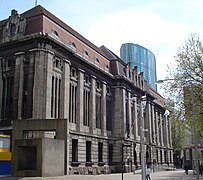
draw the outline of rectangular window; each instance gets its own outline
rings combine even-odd
[[[32,78],[33,74],[30,78],[30,74],[24,74],[24,79],[23,84],[24,82],[23,89],[23,96],[22,113],[22,118],[32,118],[33,101],[33,80]]]
[[[61,97],[60,99],[61,92],[60,94],[61,90],[61,79],[59,79],[58,86],[58,118],[60,118],[60,105]]]
[[[57,101],[58,95],[57,97],[58,85],[58,78],[55,78],[55,96],[54,109],[54,118],[57,118]]]
[[[72,85],[70,82],[69,96],[69,122],[72,122],[73,116],[72,118],[73,114],[73,110],[72,103],[73,93],[72,89]]]
[[[27,102],[28,90],[28,76],[26,75],[24,75],[24,78],[23,85],[24,83],[23,88],[23,102],[22,107],[23,105],[22,110],[22,118],[28,118],[27,115],[27,111],[29,107],[27,103],[29,102]]]
[[[69,122],[74,123],[76,123],[76,108],[77,98],[76,94],[77,90],[77,86],[76,86],[72,84],[70,84],[70,88],[69,103]]]
[[[86,162],[91,162],[91,141],[86,141]]]
[[[132,126],[136,125],[135,124],[135,116],[134,105],[132,103],[131,108],[131,118]]]
[[[83,111],[84,115],[83,113],[83,125],[85,126],[89,126],[89,122],[90,114],[89,110],[90,104],[90,94],[89,90],[84,89],[84,94],[83,103],[84,101],[83,105],[84,103],[83,108],[84,108]]]
[[[126,103],[125,101],[126,108],[125,106],[126,112],[126,131],[128,137],[130,133],[130,129],[129,118],[129,110],[127,98],[126,99]]]
[[[54,78],[52,75],[52,82],[51,95],[51,117],[53,117],[53,113],[54,103]]]
[[[106,102],[106,128],[109,132],[110,131],[112,130],[111,125],[112,125],[111,122],[112,124],[111,119],[111,99],[107,97]]]
[[[73,123],[76,123],[76,119],[77,109],[77,86],[74,86],[74,101],[73,105],[74,109],[74,114]]]
[[[3,88],[2,105],[2,118],[7,118],[9,119],[14,118],[18,118],[16,117],[18,116],[14,117],[13,110],[13,100],[14,84],[14,78],[12,77],[6,77],[8,78],[3,78]]]
[[[15,78],[12,77],[8,78],[8,85],[7,89],[8,87],[7,98],[7,103],[6,101],[7,105],[7,118],[11,119],[13,116],[13,98],[14,84],[14,79]]]
[[[78,162],[78,140],[76,139],[72,139],[72,162]]]
[[[140,111],[141,110],[137,110],[137,116],[138,122],[137,120],[138,126],[136,127],[141,127],[141,123],[139,119],[140,119],[141,116]],[[141,133],[140,128],[137,128],[139,136]]]
[[[113,144],[109,144],[108,147],[108,159],[109,163],[112,163],[113,161]]]
[[[101,128],[101,97],[102,96],[98,95],[96,97],[96,128],[102,129]]]
[[[61,79],[57,78],[56,79],[53,75],[52,77],[52,85],[51,89],[52,87],[51,92],[51,117],[54,118],[60,118],[60,105],[61,97],[60,99],[61,93]]]
[[[6,106],[5,108],[6,96],[6,86],[7,88],[6,78],[3,77],[3,87],[2,100],[2,110],[1,117],[2,119],[5,118],[5,110]]]
[[[99,142],[98,145],[98,162],[103,162],[103,143]]]

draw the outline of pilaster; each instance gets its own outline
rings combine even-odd
[[[96,129],[96,123],[95,125],[96,121],[96,78],[95,76],[91,76],[91,86],[90,101],[90,111],[91,109],[90,114],[90,133],[94,134],[94,130]]]
[[[172,121],[168,120],[168,125],[169,139],[169,147],[172,148],[172,137],[171,126],[171,122]]]
[[[15,91],[14,92],[14,103],[17,103],[13,106],[15,107],[17,107],[13,109],[16,110],[14,117],[18,118],[16,119],[21,119],[22,114],[23,102],[23,89],[24,73],[24,67],[23,69],[25,54],[24,52],[20,52],[15,54],[15,59],[16,59],[14,80],[14,87]]]
[[[125,94],[126,90],[124,86],[119,86],[115,87],[115,89],[114,108],[114,123],[113,134],[118,137],[123,138],[126,130],[126,111]]]
[[[102,135],[105,136],[107,135],[106,126],[106,87],[107,83],[103,81],[102,82],[102,97],[101,110],[102,114],[101,115],[102,118],[100,119],[102,120],[101,131]]]
[[[46,118],[46,97],[45,97],[47,86],[46,82],[47,80],[47,64],[49,64],[47,60],[48,59],[47,52],[46,52],[43,50],[35,49],[37,50],[33,50],[33,53],[35,53],[35,65],[34,69],[35,69],[34,75],[34,79],[33,96],[33,118],[35,119],[39,119]]]
[[[69,62],[66,58],[65,60],[64,58],[63,63],[64,64],[63,69],[62,81],[62,85],[61,92],[62,90],[61,97],[61,113],[60,117],[62,118],[69,119],[69,98],[70,94],[69,96],[70,90],[69,92],[70,86],[70,60]],[[68,121],[69,123],[69,120]]]
[[[152,118],[151,114],[152,110],[151,112],[151,103],[149,103],[151,102],[147,103],[148,108],[147,109],[148,113],[147,111],[148,115],[148,131],[149,137],[148,135],[149,141],[149,143],[151,143],[153,138],[152,129],[152,120],[151,116]]]
[[[164,118],[165,122],[164,124],[165,124],[164,130],[165,128],[165,133],[166,137],[164,138],[166,138],[166,142],[165,146],[168,147],[169,147],[169,139],[168,126],[168,120],[167,116],[163,116],[166,118]]]
[[[70,61],[69,61],[66,59],[64,59],[63,62],[64,65],[63,69],[62,82],[61,105],[62,108],[61,113],[61,117],[65,119],[67,119],[67,138],[65,144],[65,152],[66,158],[65,162],[66,166],[66,174],[69,174],[69,146],[70,142],[69,127],[69,96],[70,90],[69,92],[70,86]]]
[[[127,92],[128,100],[127,104],[129,112],[128,110],[128,119],[129,123],[128,121],[129,125],[128,123],[129,129],[129,137],[132,138],[133,138],[132,129],[132,123],[133,125],[132,121],[133,122],[132,116],[133,118],[132,113],[133,113],[132,110],[131,105],[132,103],[130,99],[131,97],[131,92]]]
[[[163,139],[163,117],[161,113],[159,114],[160,118],[160,136],[161,134],[160,139],[161,137],[160,142],[161,146],[164,146]]]
[[[138,110],[138,98],[136,97],[134,97],[135,99],[134,103],[133,101],[134,105],[134,112],[135,120],[134,124],[135,134],[135,138],[138,142],[140,139],[140,137],[138,133],[138,128],[140,128],[139,124],[138,120],[139,122],[138,115],[139,115]]]
[[[48,52],[47,53],[47,69],[46,74],[47,72],[46,77],[46,87],[47,85],[46,92],[46,111],[45,111],[46,113],[45,114],[46,118],[51,118],[51,98],[52,84],[53,68],[53,59],[54,53]]]
[[[160,135],[159,124],[160,126],[159,122],[160,124],[158,116],[158,111],[155,112],[156,116],[155,115],[156,119],[156,143],[159,147],[160,145],[160,139],[159,138],[160,136],[159,133]]]
[[[155,114],[154,105],[152,102],[152,108],[151,106],[152,110],[151,109],[152,113],[152,121],[151,122],[153,123],[151,123],[153,134],[152,132],[153,137],[152,142],[155,143],[156,141],[156,134],[155,125],[156,127],[155,121],[156,123]]]
[[[84,91],[83,93],[84,83],[84,70],[80,69],[78,69],[78,83],[77,98],[77,116],[76,114],[77,120],[77,131],[81,131],[80,130],[83,125],[83,97]]]

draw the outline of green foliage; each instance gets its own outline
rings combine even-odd
[[[173,106],[169,106],[172,104],[168,104],[169,107],[167,108],[172,109],[174,110],[171,113],[170,118],[171,125],[172,145],[174,149],[174,151],[179,151],[183,149],[185,144],[185,124],[181,119],[181,112],[173,108],[175,107]]]
[[[186,121],[190,128],[191,126],[191,128],[192,133],[194,130],[194,120],[196,123],[196,132],[198,143],[203,143],[203,102],[200,98],[201,93],[203,92],[202,87],[203,86],[199,87],[195,86],[196,87],[191,86],[184,89],[184,97],[185,113]]]
[[[175,103],[175,107],[181,112],[180,118],[185,121],[186,124],[190,131],[194,134],[194,120],[196,121],[197,133],[197,138],[198,142],[203,143],[203,84],[203,48],[201,40],[197,34],[191,34],[191,35],[182,47],[179,48],[175,57],[176,63],[176,67],[169,67],[169,74],[174,80],[167,83],[164,87],[169,97],[173,97]],[[180,124],[174,123],[178,126]]]
[[[179,79],[179,82],[181,82],[181,85],[188,85],[187,79],[188,80],[192,80],[194,83],[203,85],[203,49],[202,44],[198,35],[194,34],[192,34],[182,47],[178,49],[175,59],[177,63],[177,68],[173,73],[175,78]]]

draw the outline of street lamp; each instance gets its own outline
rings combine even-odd
[[[191,89],[192,99],[192,111],[193,115],[194,129],[194,137],[195,151],[194,156],[195,154],[195,162],[196,176],[196,180],[199,180],[199,172],[198,157],[197,141],[197,137],[196,122],[196,114],[195,107],[194,92],[193,87],[194,85],[191,80],[186,81],[190,84],[191,88],[190,91]],[[166,82],[164,81],[176,80],[178,79],[173,78],[175,79],[171,79],[159,80],[155,83],[159,84]]]
[[[140,126],[141,132],[140,140],[141,148],[141,168],[142,180],[145,180],[146,178],[146,169],[145,154],[144,136],[145,129],[144,124],[144,112],[143,112],[146,106],[146,96],[142,96],[140,99],[140,111],[141,117],[140,115],[141,124],[141,128]],[[136,101],[136,98],[134,97],[129,100]]]

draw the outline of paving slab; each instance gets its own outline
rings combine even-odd
[[[0,177],[0,180],[122,180],[122,178],[121,173],[115,173],[117,174],[99,175],[69,175],[53,177]],[[151,180],[196,180],[196,175],[194,175],[192,171],[189,171],[189,173],[187,176],[184,172],[184,170],[180,169],[179,170],[167,171],[163,171],[152,173],[151,174]],[[124,173],[123,180],[141,180],[141,175],[138,171],[138,173]],[[203,176],[199,176],[199,180],[203,180]]]

